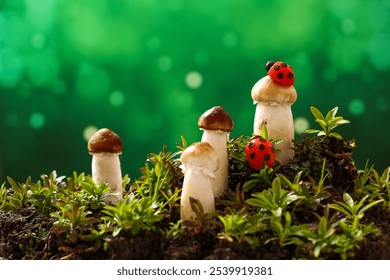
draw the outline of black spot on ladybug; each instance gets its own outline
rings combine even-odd
[[[251,159],[253,159],[257,156],[256,155],[253,151],[252,153],[249,154],[251,155],[249,155]]]
[[[265,148],[264,144],[261,144],[257,147],[261,150],[264,150]]]
[[[267,62],[265,68],[266,66],[266,68],[267,73],[270,69],[275,63],[275,61],[271,60]]]
[[[248,148],[253,148],[254,144],[253,142],[250,142],[248,146],[250,147]]]
[[[287,66],[287,64],[286,63],[282,63],[281,65],[286,68]]]
[[[280,66],[278,65],[276,65],[272,68],[274,68],[274,70],[280,70]]]
[[[280,72],[280,73],[277,74],[277,76],[279,79],[283,79],[284,75],[284,74]]]
[[[270,155],[269,154],[265,154],[264,157],[265,162],[266,161],[270,160]]]
[[[292,79],[294,76],[295,75],[291,72],[290,71],[287,75],[288,78]]]

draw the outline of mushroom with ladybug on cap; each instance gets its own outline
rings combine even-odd
[[[106,197],[106,202],[116,202],[122,199],[122,175],[119,156],[122,152],[122,141],[118,135],[109,129],[103,128],[94,133],[88,141],[88,150],[92,157],[92,179],[97,184],[104,182],[108,184],[113,192],[115,193]]]
[[[266,65],[266,70],[268,71],[268,75],[259,80],[253,87],[251,93],[251,97],[256,105],[256,109],[254,121],[254,134],[259,135],[263,126],[266,125],[269,139],[277,139],[282,141],[275,146],[279,150],[276,155],[276,160],[283,164],[287,164],[293,157],[293,150],[294,128],[293,118],[291,108],[292,104],[297,100],[297,93],[293,85],[295,80],[295,77],[291,66],[283,62],[277,62],[269,61]]]

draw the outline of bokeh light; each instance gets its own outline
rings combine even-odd
[[[195,89],[199,88],[202,84],[203,83],[203,79],[202,75],[198,72],[196,71],[192,71],[187,74],[185,78],[186,85],[191,89]]]
[[[310,125],[308,120],[304,117],[296,117],[294,120],[294,127],[295,133],[300,134],[304,133],[309,129],[309,125]]]
[[[363,114],[365,110],[365,106],[364,102],[360,99],[352,99],[348,105],[348,108],[351,114],[356,115],[361,115]]]
[[[292,65],[296,78],[295,87],[299,97],[292,108],[297,139],[309,128],[319,128],[310,111],[310,106],[317,106],[323,113],[337,106],[341,115],[352,122],[338,130],[346,140],[356,139],[357,147],[353,155],[358,167],[363,168],[367,158],[380,171],[389,165],[390,75],[390,2],[386,0],[304,0],[291,3],[286,0],[275,1],[259,0],[196,1],[190,0],[145,1],[77,0],[2,0],[0,4],[0,127],[2,131],[0,155],[0,181],[4,181],[7,175],[21,181],[30,175],[35,178],[54,169],[60,174],[70,176],[73,171],[90,172],[90,157],[86,151],[85,143],[98,128],[108,127],[121,136],[125,149],[121,158],[123,173],[137,178],[148,153],[159,152],[165,144],[172,151],[183,135],[189,144],[200,140],[201,132],[197,125],[198,118],[206,110],[217,105],[223,106],[234,119],[235,126],[230,136],[251,135],[254,112],[250,91],[255,82],[267,74],[264,67],[267,60],[280,60]]]
[[[31,115],[29,119],[30,126],[34,129],[37,129],[42,128],[45,124],[45,119],[44,115],[38,112],[32,114]]]
[[[84,141],[88,142],[90,138],[91,138],[94,133],[98,131],[98,128],[96,126],[90,125],[86,127],[85,127],[83,131],[83,136],[82,134]]]

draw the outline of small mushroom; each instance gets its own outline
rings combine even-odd
[[[119,136],[115,133],[107,128],[104,128],[97,131],[88,141],[88,150],[92,157],[92,179],[97,184],[103,182],[107,183],[115,194],[107,196],[106,201],[112,203],[114,203],[122,199],[122,176],[119,156],[122,152],[122,142]]]
[[[295,77],[290,66],[280,61],[275,63],[267,63],[267,68],[269,74],[258,81],[252,88],[251,95],[255,105],[257,103],[254,121],[254,134],[260,135],[262,127],[265,123],[267,130],[269,139],[278,139],[283,141],[275,146],[278,151],[276,155],[276,160],[283,164],[287,164],[293,157],[293,150],[294,128],[293,117],[291,107],[297,98],[297,93],[293,85]]]
[[[180,215],[182,220],[195,220],[196,216],[191,207],[190,198],[193,198],[199,200],[203,207],[204,213],[209,213],[215,211],[214,193],[212,187],[215,176],[215,171],[218,170],[219,165],[218,156],[216,152],[208,142],[200,142],[191,146],[190,146],[184,150],[180,158],[181,164],[181,168],[184,174],[184,178],[181,196],[181,204]]]
[[[214,149],[218,155],[220,167],[219,168],[216,175],[213,186],[214,195],[219,196],[223,194],[227,187],[228,183],[228,161],[227,140],[228,134],[232,131],[234,124],[230,116],[225,109],[220,106],[216,106],[203,113],[200,117],[198,121],[198,125],[200,129],[204,131],[201,140],[203,142],[208,142]]]

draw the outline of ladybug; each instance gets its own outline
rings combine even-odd
[[[293,85],[295,80],[295,76],[291,66],[283,62],[278,61],[280,62],[269,61],[266,65],[266,69],[268,72],[268,74],[275,83],[285,86],[289,86]]]
[[[245,152],[248,163],[253,169],[259,170],[263,168],[265,164],[269,168],[273,166],[275,162],[275,150],[272,143],[268,140],[267,140],[260,136],[253,136],[246,146]]]

